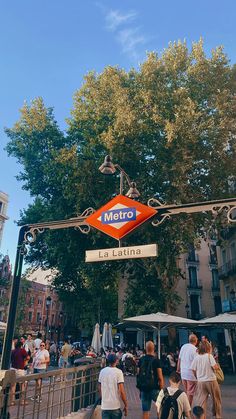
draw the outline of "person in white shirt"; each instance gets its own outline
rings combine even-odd
[[[117,366],[118,360],[115,354],[109,354],[107,358],[108,366],[101,370],[98,381],[99,385],[99,393],[101,397],[101,401],[102,419],[121,419],[122,415],[120,397],[124,404],[124,415],[127,416],[127,400],[125,391],[124,386],[124,377],[122,371],[115,367]]]
[[[189,336],[189,343],[183,345],[180,351],[177,368],[177,372],[180,372],[182,380],[183,385],[188,397],[191,406],[192,402],[196,386],[197,381],[195,376],[191,368],[192,363],[197,354],[197,348],[198,338],[194,333]]]
[[[182,391],[181,393],[176,399],[178,407],[178,419],[181,419],[182,417],[191,418],[191,407],[187,396],[185,392]],[[180,374],[176,372],[172,372],[169,378],[169,380],[170,386],[166,388],[170,396],[173,396],[179,389],[180,383],[181,385],[181,379]],[[158,415],[159,415],[162,407],[162,403],[165,395],[165,390],[161,389],[157,398],[156,404],[157,408]]]
[[[206,413],[206,406],[209,395],[211,396],[212,402],[212,417],[216,417],[216,419],[221,419],[222,415],[221,394],[214,370],[219,368],[214,358],[211,353],[212,352],[212,348],[210,343],[206,341],[199,343],[198,354],[194,359],[192,363],[191,367],[195,376],[197,380],[197,385],[195,394],[193,402],[194,406],[201,406]],[[206,419],[205,412],[203,418]]]
[[[39,350],[38,350],[34,353],[33,362],[33,372],[36,373],[41,373],[46,372],[47,367],[49,364],[50,360],[50,356],[48,350],[45,349],[45,343],[41,341]],[[41,402],[41,393],[42,379],[40,378],[36,380],[37,385],[36,394],[36,401]],[[32,397],[31,400],[34,400],[34,397]]]

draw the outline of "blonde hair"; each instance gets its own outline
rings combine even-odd
[[[212,352],[212,348],[211,344],[207,341],[203,341],[205,342],[200,342],[198,350],[199,355],[200,354],[204,354],[208,353],[208,354]]]

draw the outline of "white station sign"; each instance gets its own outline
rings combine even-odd
[[[156,257],[158,253],[157,250],[157,244],[152,244],[148,245],[144,245],[128,247],[123,247],[103,249],[91,250],[86,251],[86,257],[85,262],[105,262],[109,260],[134,259],[135,258]]]

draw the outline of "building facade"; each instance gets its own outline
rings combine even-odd
[[[7,215],[8,201],[8,195],[5,193],[1,191],[0,192],[0,246],[1,248],[1,243],[3,232],[4,224],[7,219],[8,219]]]
[[[219,275],[221,292],[222,304],[222,312],[236,312],[236,228],[232,227],[228,229],[225,229],[222,234],[224,239],[221,246],[218,250],[219,268]]]
[[[188,253],[181,255],[179,262],[179,266],[183,275],[179,279],[176,291],[182,300],[182,304],[179,304],[175,314],[182,317],[188,317],[195,320],[199,320],[205,317],[209,317],[214,316],[222,312],[222,308],[220,290],[220,284],[218,270],[217,248],[214,241],[210,241],[201,240],[200,245],[196,248],[190,245]]]

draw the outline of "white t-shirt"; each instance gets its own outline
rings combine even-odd
[[[181,378],[185,380],[196,381],[196,379],[192,371],[192,370],[191,366],[193,361],[197,354],[197,348],[193,344],[189,343],[183,345],[180,351],[179,357],[181,362],[180,363],[180,368]]]
[[[208,381],[214,381],[216,380],[216,376],[212,368],[216,365],[216,362],[214,358],[211,354],[206,354],[200,355],[198,354],[193,361],[191,366],[192,370],[195,370],[196,372],[197,377],[197,381],[203,382]]]
[[[102,400],[101,405],[101,410],[113,410],[121,408],[118,386],[119,383],[124,383],[124,377],[122,371],[115,367],[107,367],[102,369],[99,375],[98,381],[101,385]]]
[[[47,363],[44,361],[47,359],[49,359],[49,354],[48,350],[44,349],[42,350],[38,350],[36,353],[34,358],[33,363],[34,368],[39,369],[46,369],[47,367]]]
[[[178,410],[178,419],[181,419],[183,413],[187,414],[188,413],[191,411],[191,407],[187,396],[185,392],[182,392],[180,396],[177,398]],[[159,414],[162,400],[164,397],[164,392],[162,389],[159,393],[156,403],[157,409]],[[173,387],[168,387],[167,389],[170,395],[172,396],[178,389],[179,388]]]

